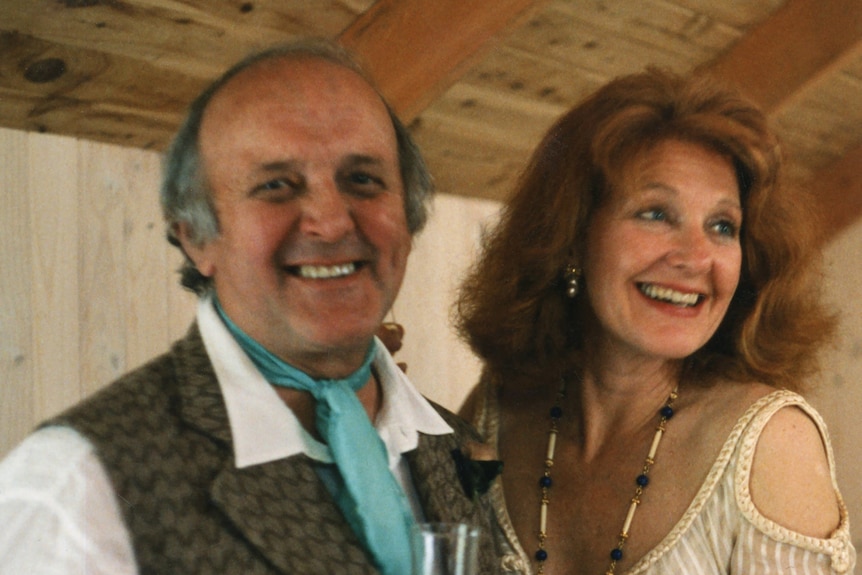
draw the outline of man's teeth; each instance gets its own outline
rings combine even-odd
[[[355,272],[356,268],[355,263],[342,264],[327,266],[303,265],[298,267],[297,274],[301,277],[311,279],[328,279],[341,277],[349,275]]]
[[[693,306],[697,304],[701,296],[696,293],[684,293],[669,288],[661,287],[650,284],[640,284],[640,291],[652,299],[668,302],[680,306]]]

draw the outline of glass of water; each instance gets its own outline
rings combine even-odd
[[[413,527],[412,538],[413,570],[411,575],[479,575],[479,552],[480,528],[462,523],[421,523]]]

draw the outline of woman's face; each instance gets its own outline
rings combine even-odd
[[[693,353],[707,342],[717,329],[727,310],[739,280],[742,259],[739,233],[742,223],[742,211],[735,169],[729,159],[699,145],[676,140],[667,140],[639,154],[633,161],[627,178],[596,210],[589,224],[582,264],[588,301],[597,321],[588,335],[591,342],[638,356],[666,359],[681,359]]]

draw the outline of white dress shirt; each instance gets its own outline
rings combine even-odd
[[[0,463],[0,575],[137,575],[131,541],[109,479],[90,442],[70,427],[47,427],[32,433]],[[205,297],[198,303],[197,320],[201,335],[221,388],[229,417],[237,468],[262,464],[301,453],[321,462],[331,462],[329,450],[306,431],[232,337],[213,308],[211,300]],[[432,435],[448,434],[453,431],[412,385],[380,342],[373,363],[384,397],[375,425],[388,451],[390,468],[406,492],[418,521],[423,517],[403,454],[417,447],[419,432]]]

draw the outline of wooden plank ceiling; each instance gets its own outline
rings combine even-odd
[[[1,0],[0,5],[0,126],[73,136],[154,150],[164,149],[190,100],[211,78],[251,50],[307,34],[336,37],[362,55],[376,80],[421,144],[441,192],[493,199],[505,197],[534,145],[554,119],[609,78],[654,64],[684,73],[703,66],[737,84],[768,111],[784,143],[794,181],[814,188],[826,213],[824,237],[828,240],[862,215],[862,1],[853,0],[377,0]]]

